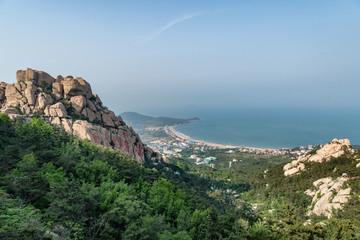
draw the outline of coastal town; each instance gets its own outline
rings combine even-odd
[[[167,158],[177,157],[180,158],[184,157],[183,154],[184,151],[193,150],[194,153],[199,152],[203,153],[212,150],[219,149],[226,150],[225,153],[232,153],[239,152],[255,154],[261,154],[265,155],[274,156],[287,155],[293,159],[297,159],[298,157],[306,154],[317,149],[321,148],[324,144],[309,145],[305,146],[300,146],[292,149],[288,148],[274,149],[266,148],[250,147],[226,145],[219,144],[196,140],[189,137],[175,130],[173,126],[165,126],[167,127],[153,129],[153,131],[157,131],[161,130],[165,132],[168,137],[154,140],[149,143],[149,146],[155,151],[159,153],[163,156]],[[189,158],[194,160],[197,165],[210,165],[211,161],[216,160],[214,157],[203,158],[199,158],[196,154],[192,154]],[[235,161],[238,159],[234,159],[234,163]]]

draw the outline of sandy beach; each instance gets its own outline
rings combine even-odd
[[[168,126],[163,129],[168,133],[168,134],[174,138],[178,138],[188,142],[194,142],[199,144],[200,145],[204,144],[205,145],[221,149],[227,149],[244,148],[248,148],[262,150],[279,150],[277,149],[264,148],[256,147],[236,146],[232,145],[227,145],[209,142],[204,141],[190,138],[190,137],[183,134],[179,132],[174,129],[175,126]]]

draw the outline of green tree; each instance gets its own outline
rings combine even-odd
[[[175,189],[174,185],[164,179],[160,178],[160,179],[154,182],[150,190],[148,200],[147,202],[152,209],[155,214],[165,215],[165,220],[173,224],[175,221],[179,213],[185,206],[185,200],[184,202],[185,197],[184,193],[180,190]]]
[[[47,180],[43,179],[39,171],[38,162],[33,153],[25,155],[22,160],[17,163],[17,168],[12,171],[11,175],[8,176],[10,188],[11,192],[25,200],[26,203],[30,203],[40,208],[44,208],[48,203],[45,195],[49,190],[49,186]]]
[[[192,216],[190,220],[191,224],[191,228],[189,232],[189,233],[193,240],[209,239],[208,232],[208,224],[210,221],[210,211],[208,210],[201,211],[199,210],[195,210],[192,215]]]
[[[11,137],[15,136],[14,135],[14,130],[13,125],[10,119],[7,114],[1,113],[0,114],[0,150],[4,149],[5,147],[9,145]]]
[[[12,199],[8,194],[1,190],[0,191],[0,239],[51,239],[46,237],[45,229],[41,229],[40,222],[41,224],[41,216],[40,211],[31,205],[30,204],[26,205],[19,199]],[[32,221],[35,224],[31,224]]]
[[[110,167],[108,163],[99,160],[95,160],[88,163],[84,161],[83,161],[77,164],[75,168],[78,178],[81,182],[94,184],[97,186],[101,184],[102,182],[106,182],[116,180],[117,176],[117,171]]]
[[[130,240],[134,239],[139,240],[158,240],[159,238],[160,233],[169,228],[167,224],[165,223],[163,215],[157,215],[153,216],[148,215],[141,217],[139,220],[131,222],[122,236],[124,240]]]
[[[181,231],[174,234],[168,231],[164,231],[161,235],[160,233],[160,240],[192,240],[192,239],[189,234],[185,231]]]

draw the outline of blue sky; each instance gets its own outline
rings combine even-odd
[[[105,104],[118,113],[129,110],[142,112],[148,109],[183,108],[189,106],[203,107],[284,106],[359,106],[360,72],[360,1],[341,0],[263,1],[250,0],[224,1],[40,1],[0,0],[0,81],[15,82],[15,70],[29,68],[45,71],[54,76],[59,75],[81,76],[91,83],[94,92],[98,93]]]

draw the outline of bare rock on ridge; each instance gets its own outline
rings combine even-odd
[[[12,106],[14,107],[18,106],[22,98],[22,96],[19,90],[14,86],[10,84],[8,84],[5,89],[5,97],[7,102],[7,106]]]
[[[26,70],[18,70],[16,74],[16,78],[18,83],[22,83],[20,82],[26,83],[31,82],[38,86],[45,88],[50,87],[55,80],[54,78],[45,72],[33,70],[29,68]]]
[[[37,100],[35,106],[36,109],[42,112],[45,108],[48,105],[52,104],[54,100],[53,99],[49,94],[43,92],[38,95]]]
[[[313,183],[315,190],[308,189],[305,193],[312,197],[312,202],[307,213],[308,216],[313,214],[318,216],[323,215],[329,218],[332,216],[333,210],[337,210],[342,209],[342,205],[348,201],[350,197],[351,188],[344,187],[346,181],[350,180],[344,173],[343,176],[333,179],[330,177],[319,179]]]
[[[76,111],[81,112],[82,110],[86,105],[86,100],[84,96],[80,95],[81,96],[75,96],[70,98],[71,105]]]
[[[50,106],[49,108],[48,115],[45,111],[45,115],[53,117],[57,117],[64,118],[68,117],[64,104],[60,102],[59,102],[55,104]]]
[[[81,78],[76,78],[75,80],[72,76],[68,76],[61,81],[62,86],[63,84],[63,89],[65,97],[68,98],[72,96],[76,96],[80,95],[84,96],[88,99],[90,99],[92,95],[92,92],[90,84],[85,81],[85,80]]]
[[[31,82],[27,84],[27,87],[24,92],[25,92],[25,96],[27,99],[29,105],[31,106],[35,105],[36,101],[35,93],[36,89],[36,88],[32,82]]]
[[[59,82],[54,82],[52,85],[52,95],[53,95],[55,99],[60,99],[63,95],[63,85]]]
[[[25,115],[30,118],[36,113],[44,113],[46,122],[61,126],[69,133],[79,137],[88,139],[96,144],[102,145],[113,148],[134,157],[138,162],[142,162],[146,160],[152,160],[156,155],[150,148],[145,145],[131,127],[128,126],[110,110],[103,106],[99,96],[95,94],[93,96],[90,84],[82,78],[74,78],[71,76],[63,77],[60,75],[55,78],[44,72],[31,69],[21,70],[17,71],[16,76],[17,82],[13,84],[0,83],[0,111],[8,113],[11,119]]]
[[[334,138],[331,143],[326,144],[324,147],[316,151],[316,153],[312,154],[309,153],[303,156],[299,157],[299,159],[287,164],[283,167],[285,177],[286,176],[290,176],[301,171],[305,170],[304,162],[321,162],[328,161],[332,158],[336,158],[341,156],[347,153],[352,153],[355,151],[351,147],[350,141],[347,139],[343,139],[337,140],[339,139]]]

